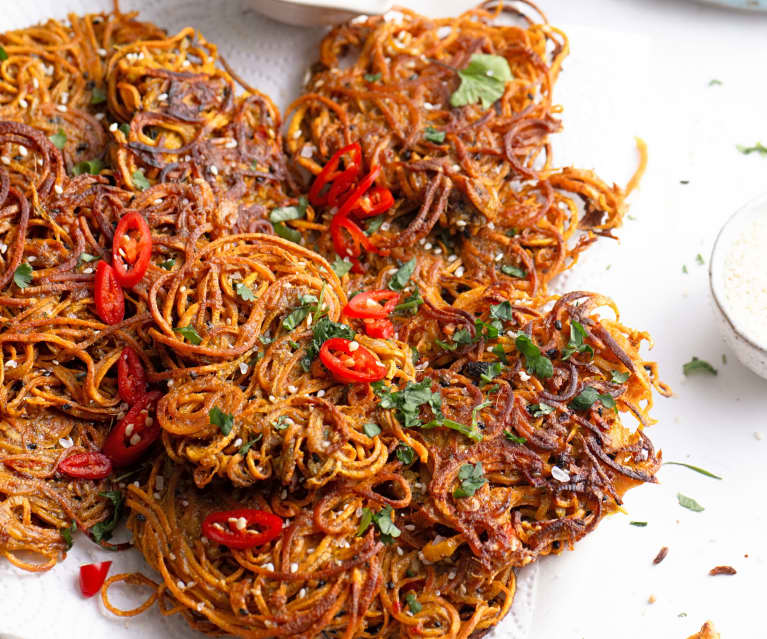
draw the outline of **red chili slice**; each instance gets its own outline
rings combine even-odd
[[[99,452],[84,452],[70,455],[61,461],[58,466],[58,471],[71,477],[76,478],[95,480],[104,478],[110,475],[112,470],[112,462],[108,457]]]
[[[359,207],[361,199],[374,183],[381,169],[380,165],[372,168],[370,172],[359,182],[357,186],[346,199],[337,212],[336,216],[347,216],[353,210]]]
[[[236,549],[246,549],[265,544],[281,535],[283,524],[283,519],[269,512],[260,510],[243,508],[227,511],[219,511],[209,514],[202,523],[202,529],[203,535],[212,541]],[[258,532],[251,530],[251,526],[258,527]]]
[[[118,390],[120,398],[129,404],[134,404],[145,394],[147,389],[146,374],[142,362],[134,349],[128,346],[123,349],[118,360]]]
[[[345,155],[349,155],[350,161],[348,167],[361,165],[361,148],[360,143],[356,142],[341,149],[334,154],[315,179],[309,192],[309,200],[313,206],[324,206],[328,204],[328,193],[322,193],[324,187],[332,183],[338,175],[337,169],[341,160]]]
[[[358,165],[353,165],[338,175],[332,183],[327,193],[327,206],[333,207],[338,206],[345,201],[346,197],[353,191],[356,185],[356,180],[359,174],[360,169]]]
[[[101,563],[81,565],[80,570],[79,583],[82,594],[86,597],[91,597],[99,592],[105,580],[112,562],[106,561]]]
[[[358,207],[353,211],[357,218],[366,218],[380,214],[388,210],[394,203],[394,198],[390,190],[383,186],[374,186],[360,199]]]
[[[151,232],[145,218],[137,212],[133,211],[122,216],[119,222],[113,239],[112,254],[112,262],[117,280],[123,287],[130,288],[136,285],[143,277],[146,272],[151,257],[152,245]]]
[[[351,340],[340,338],[331,338],[322,345],[319,355],[321,361],[337,381],[344,383],[364,383],[377,381],[384,378],[387,368],[366,348]]]
[[[398,304],[400,297],[400,293],[390,290],[382,289],[373,291],[359,293],[353,297],[343,309],[343,313],[349,317],[359,318],[380,319],[387,318]],[[382,306],[379,302],[385,302]]]
[[[388,339],[394,336],[395,332],[395,327],[391,320],[387,319],[365,319],[364,322],[366,334],[370,337],[377,338]]]
[[[111,459],[114,466],[119,467],[131,465],[139,459],[161,434],[161,428],[157,422],[155,415],[156,404],[162,395],[159,391],[151,391],[142,397],[131,407],[126,415],[112,429],[106,439],[102,448],[102,452]]]
[[[116,278],[114,269],[104,261],[97,262],[94,289],[94,297],[97,313],[104,322],[111,325],[117,324],[123,320],[125,308],[124,295],[121,287]]]

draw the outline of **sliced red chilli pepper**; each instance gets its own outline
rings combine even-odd
[[[125,306],[123,291],[116,278],[114,269],[104,261],[99,261],[96,266],[96,271],[94,289],[94,299],[98,316],[107,324],[113,325],[123,321]]]
[[[110,458],[114,466],[119,467],[128,466],[139,460],[151,445],[157,440],[161,433],[161,429],[155,417],[156,405],[162,394],[158,391],[151,391],[142,397],[131,407],[126,415],[112,429],[106,439],[101,451]]]
[[[366,383],[382,380],[386,373],[386,366],[378,360],[373,353],[355,341],[342,338],[331,338],[322,345],[319,355],[321,361],[337,381],[344,383]]]
[[[79,582],[81,593],[86,597],[91,597],[99,592],[105,580],[112,562],[106,561],[101,563],[81,565],[80,569]]]
[[[361,180],[356,187],[345,200],[339,208],[336,216],[346,216],[360,206],[361,199],[368,191],[374,183],[381,169],[380,165],[372,168],[370,172]]]
[[[398,304],[400,297],[400,293],[390,290],[382,289],[373,291],[359,293],[353,297],[343,309],[343,313],[349,317],[359,318],[380,319],[387,318]],[[383,306],[380,302],[384,302]]]
[[[366,334],[370,337],[384,339],[388,339],[394,336],[395,332],[395,327],[391,320],[387,319],[365,319],[364,322]]]
[[[356,142],[341,149],[334,154],[315,179],[309,192],[309,201],[314,206],[324,206],[328,204],[328,192],[323,193],[323,188],[330,185],[340,173],[337,170],[342,158],[347,155],[349,156],[349,162],[347,168],[361,165],[361,148],[360,143]]]
[[[122,216],[115,232],[112,249],[112,262],[117,280],[123,287],[130,288],[136,285],[143,277],[150,262],[152,247],[151,231],[145,219],[140,213],[133,211]]]
[[[355,216],[359,218],[365,218],[377,215],[383,213],[393,206],[394,202],[394,198],[390,190],[383,186],[373,186],[359,201],[359,206],[354,209]]]
[[[123,349],[118,360],[118,391],[121,399],[131,405],[137,402],[147,391],[146,373],[142,363],[134,349],[128,346]]]
[[[202,534],[210,540],[234,549],[246,549],[265,544],[280,536],[282,531],[283,519],[267,511],[243,508],[234,510],[213,512],[206,517],[202,524]],[[258,528],[258,530],[252,530],[250,526]]]
[[[70,455],[61,461],[58,466],[58,471],[70,477],[81,479],[86,479],[95,480],[102,479],[110,475],[112,470],[112,464],[110,458],[99,452],[84,452]]]
[[[345,170],[337,176],[331,185],[327,193],[327,205],[331,207],[336,207],[341,205],[349,194],[353,191],[356,185],[356,180],[359,174],[359,166],[355,165]]]

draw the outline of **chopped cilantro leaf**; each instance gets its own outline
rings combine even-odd
[[[20,289],[24,289],[30,285],[32,278],[33,268],[26,262],[21,264],[15,269],[13,279],[15,283]]]
[[[401,291],[406,287],[415,269],[417,259],[413,258],[401,266],[394,274],[389,283],[389,289],[396,291]]]
[[[471,57],[469,63],[465,68],[458,71],[461,83],[458,89],[451,95],[450,102],[452,106],[457,107],[473,104],[480,100],[483,109],[487,109],[503,95],[507,83],[511,81],[513,77],[507,60],[501,56],[475,53]]]
[[[480,487],[484,485],[487,481],[484,475],[483,468],[481,462],[477,462],[477,465],[465,464],[459,469],[458,478],[460,485],[454,490],[453,495],[456,498],[461,498],[472,497]]]
[[[690,362],[685,363],[683,366],[683,374],[687,376],[693,373],[701,372],[717,376],[718,372],[709,362],[693,357]]]
[[[217,407],[212,407],[209,412],[209,423],[218,427],[223,435],[229,435],[232,429],[234,422],[233,416],[222,411]]]
[[[442,144],[445,139],[445,131],[439,131],[432,126],[428,126],[424,132],[424,138],[428,141],[438,144]]]
[[[184,338],[188,340],[191,344],[195,345],[199,345],[202,341],[202,339],[193,326],[189,325],[190,326],[174,328],[174,332],[178,333]]]

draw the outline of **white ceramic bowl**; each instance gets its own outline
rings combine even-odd
[[[737,211],[723,226],[717,238],[712,251],[709,268],[710,284],[715,312],[719,321],[721,331],[726,342],[733,350],[740,361],[759,376],[767,379],[767,344],[754,337],[737,317],[728,301],[725,291],[726,262],[734,245],[759,216],[767,217],[767,194],[750,202]],[[767,247],[765,247],[765,265],[767,269]],[[767,322],[767,317],[763,320]]]
[[[259,12],[281,22],[301,26],[318,26],[338,24],[362,14],[371,15],[382,15],[391,9],[393,0],[250,0],[250,4]]]

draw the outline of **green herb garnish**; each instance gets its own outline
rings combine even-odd
[[[98,175],[104,167],[103,162],[99,159],[92,159],[94,160],[83,161],[78,163],[72,167],[72,176],[78,176],[84,174]]]
[[[112,517],[108,520],[97,523],[90,530],[90,534],[97,543],[103,540],[108,540],[111,536],[119,521],[122,513],[123,496],[120,491],[112,490],[114,491],[98,492],[100,496],[105,497],[112,502],[113,508]]]
[[[461,485],[454,490],[453,495],[456,498],[463,498],[472,497],[480,487],[487,483],[487,479],[485,478],[481,462],[477,462],[473,467],[471,464],[463,464],[459,470],[458,479]]]
[[[106,92],[100,87],[96,86],[92,89],[91,102],[92,105],[100,104],[106,101]]]
[[[536,404],[527,404],[527,410],[530,415],[535,418],[551,414],[555,411],[555,408],[547,404],[541,402]]]
[[[194,345],[199,345],[202,341],[202,339],[193,326],[189,325],[190,326],[174,328],[173,330]]]
[[[416,284],[412,293],[400,303],[396,305],[393,312],[398,314],[407,315],[415,315],[418,311],[419,307],[423,304],[423,300],[420,294],[419,288]]]
[[[246,285],[242,283],[237,283],[235,287],[235,291],[238,296],[244,301],[255,301],[255,296],[252,290]]]
[[[138,189],[142,191],[149,189],[151,185],[149,181],[144,174],[142,169],[138,169],[133,172],[132,176],[132,181],[134,186]]]
[[[381,429],[379,425],[373,422],[366,422],[363,426],[363,431],[368,437],[373,438],[381,433]]]
[[[78,528],[76,522],[73,521],[70,527],[64,528],[59,531],[66,544],[66,550],[72,549],[73,543],[73,536],[76,532]]]
[[[13,279],[15,283],[20,289],[24,289],[30,285],[32,278],[33,268],[26,262],[21,264],[15,269]]]
[[[622,384],[626,382],[629,378],[631,374],[630,372],[623,372],[616,370],[611,370],[611,380],[613,383]]]
[[[395,452],[397,458],[403,465],[408,466],[414,462],[415,458],[415,452],[413,448],[408,445],[404,444],[399,444],[396,449]]]
[[[601,394],[594,388],[590,386],[586,386],[570,403],[571,408],[575,410],[584,411],[589,409],[598,400],[605,408],[612,409],[616,409],[616,403],[613,397],[607,394]]]
[[[524,269],[516,266],[510,265],[501,265],[500,269],[502,273],[508,276],[516,278],[523,278],[527,277],[527,271]]]
[[[693,471],[701,474],[718,480],[722,480],[722,477],[712,473],[702,468],[696,466],[681,462],[667,461],[662,465],[672,465],[681,466],[689,469]]]
[[[58,132],[50,136],[49,137],[50,141],[60,150],[64,148],[67,142],[67,137],[65,133],[62,129],[59,129]]]
[[[754,145],[749,147],[741,145],[736,146],[737,150],[746,155],[753,153],[758,153],[762,155],[767,155],[767,146],[764,146],[760,141]]]
[[[297,230],[287,226],[284,222],[280,222],[272,225],[276,234],[284,239],[288,240],[295,243],[300,244],[302,239],[301,233]]]
[[[540,379],[549,379],[553,374],[553,365],[550,359],[541,354],[539,347],[525,334],[519,334],[515,341],[516,348],[524,355],[526,362],[526,370]]]
[[[332,263],[331,267],[334,273],[340,278],[347,274],[351,269],[353,265],[350,261],[338,258]]]
[[[381,538],[384,543],[387,544],[393,543],[394,539],[400,536],[401,532],[399,528],[394,524],[392,519],[393,509],[390,505],[386,505],[379,511],[372,515],[372,519],[381,534]]]
[[[693,357],[690,362],[683,364],[683,374],[687,376],[693,373],[701,372],[717,376],[718,372],[709,362]]]
[[[703,506],[702,506],[695,500],[680,493],[677,494],[678,503],[685,508],[694,512],[701,512],[705,510]]]
[[[307,372],[312,363],[319,353],[319,351],[326,340],[336,337],[352,340],[355,334],[352,329],[344,324],[333,322],[326,316],[322,316],[312,327],[313,335],[312,340],[306,350],[306,353],[301,360],[301,366]]]
[[[2,45],[0,45],[0,61],[4,61],[8,59],[8,55],[6,51]]]
[[[527,442],[526,437],[521,437],[509,431],[505,430],[504,433],[504,437],[513,443],[521,445]]]
[[[415,269],[417,259],[413,258],[401,266],[392,277],[389,283],[389,289],[396,291],[401,291],[406,287]]]
[[[593,359],[594,353],[593,348],[589,345],[584,343],[584,340],[587,336],[587,332],[581,323],[575,320],[571,320],[570,327],[570,339],[562,354],[562,359],[566,360],[575,353],[579,353],[588,352]]]
[[[461,83],[458,89],[451,95],[450,102],[452,106],[457,107],[473,104],[480,100],[483,109],[487,109],[504,94],[507,83],[514,79],[507,60],[501,56],[475,53],[471,57],[469,63],[465,68],[458,71]]]
[[[169,271],[172,270],[173,266],[174,266],[176,261],[175,258],[169,258],[160,263],[160,267],[164,269]]]
[[[274,224],[291,220],[301,219],[305,218],[308,201],[304,195],[299,198],[298,204],[273,209],[269,216],[269,220]]]
[[[381,79],[382,75],[379,71],[378,73],[372,74],[364,74],[364,78],[366,82],[372,83],[376,83],[377,82]]]
[[[253,445],[257,443],[262,437],[262,433],[258,433],[254,438],[241,446],[238,452],[240,455],[245,456]]]
[[[424,132],[424,138],[428,141],[438,144],[444,143],[445,138],[445,131],[439,131],[432,126],[428,126]]]
[[[412,592],[408,592],[405,597],[407,604],[409,609],[412,614],[417,614],[422,610],[422,606],[417,600],[416,595]]]
[[[630,521],[629,524],[633,526],[640,527],[646,527],[648,524],[648,522],[642,521]]]
[[[233,415],[225,413],[217,407],[212,407],[209,412],[209,423],[218,427],[223,435],[229,435],[232,429],[234,422]]]

